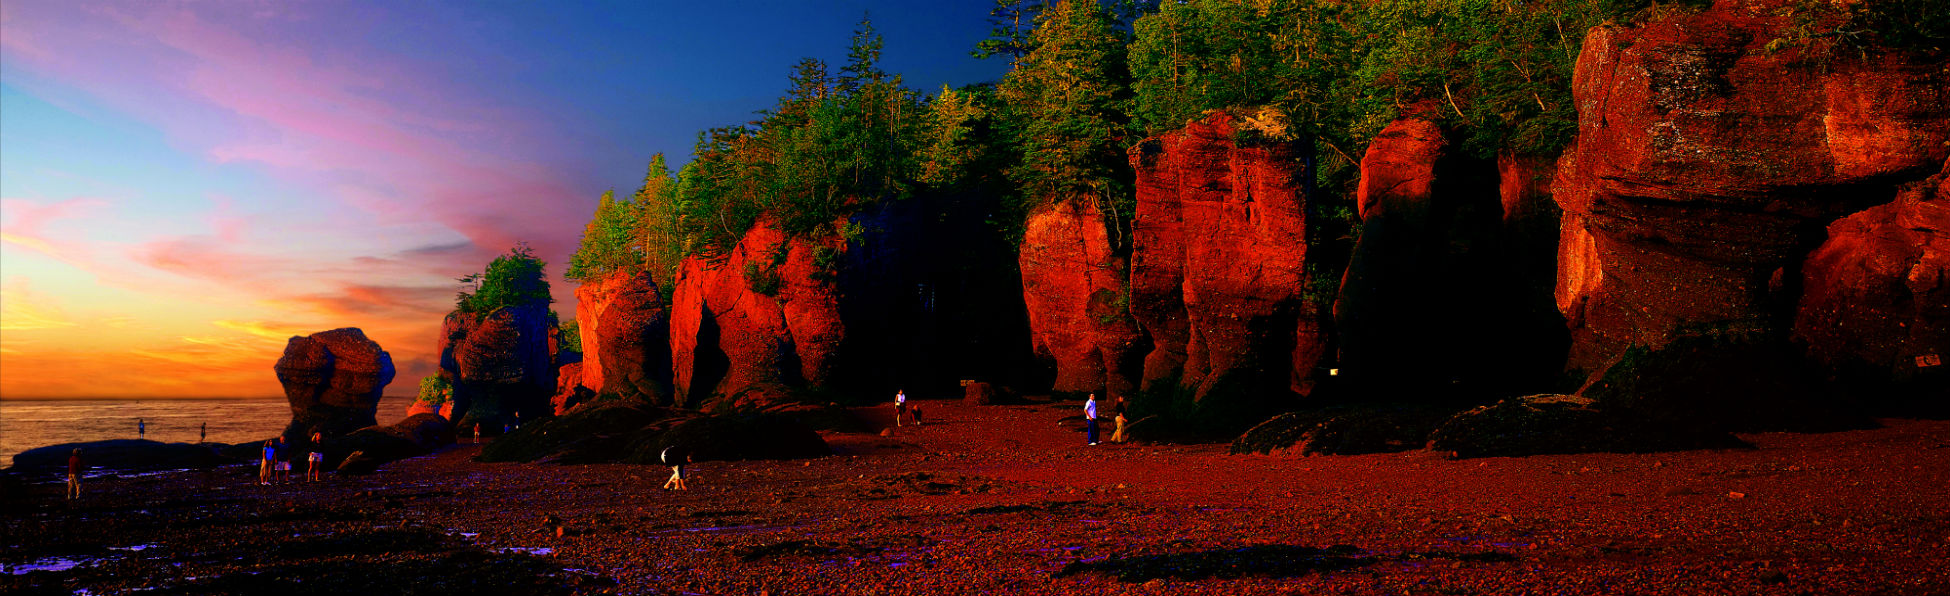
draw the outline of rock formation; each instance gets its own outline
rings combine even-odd
[[[1242,134],[1266,134],[1253,126],[1278,125],[1217,111],[1181,130],[1147,140],[1130,151],[1137,184],[1130,276],[1131,311],[1152,345],[1143,362],[1141,409],[1163,409],[1172,398],[1191,401],[1175,409],[1205,412],[1263,410],[1280,406],[1278,397],[1310,389],[1312,373],[1327,349],[1320,323],[1322,299],[1309,297],[1307,214],[1303,187],[1308,144],[1284,141],[1236,142]]]
[[[551,399],[552,410],[555,415],[563,415],[573,408],[594,398],[597,394],[583,385],[583,361],[561,365],[557,370],[557,387]]]
[[[385,386],[393,380],[396,372],[390,355],[357,328],[343,328],[289,339],[284,353],[274,367],[292,409],[293,417],[284,434],[289,442],[307,438],[316,432],[333,438],[375,424],[377,407]]]
[[[1113,253],[1102,213],[1086,197],[1039,206],[1027,218],[1018,258],[1033,350],[1038,358],[1055,365],[1056,377],[1051,389],[1055,394],[1080,396],[1090,392],[1113,401],[1131,394],[1142,369],[1143,338],[1129,314],[1130,297],[1126,292],[1126,263]]]
[[[1839,217],[1891,199],[1897,186],[1937,171],[1950,149],[1950,74],[1941,61],[1892,49],[1861,53],[1811,47],[1770,52],[1769,42],[1787,35],[1788,19],[1750,10],[1739,2],[1720,2],[1700,13],[1684,13],[1638,26],[1600,26],[1590,31],[1580,53],[1572,87],[1580,118],[1576,145],[1563,159],[1552,191],[1564,210],[1556,301],[1574,333],[1570,364],[1583,370],[1601,367],[1635,344],[1658,347],[1684,328],[1741,326],[1782,328],[1799,295],[1801,257],[1822,240],[1822,228]]]
[[[1930,179],[1905,187],[1894,201],[1850,215],[1828,226],[1828,239],[1803,263],[1803,290],[1795,320],[1795,336],[1806,343],[1809,353],[1828,368],[1874,388],[1893,381],[1913,391],[1916,396],[1938,399],[1950,394],[1950,369],[1942,361],[1950,356],[1950,161],[1941,173]]]
[[[446,317],[439,343],[441,375],[448,379],[453,388],[451,420],[460,428],[470,428],[478,422],[485,432],[498,432],[504,424],[546,416],[552,411],[550,400],[556,387],[555,374],[549,339],[554,327],[550,322],[546,303],[499,308],[485,313],[453,312]]]
[[[647,271],[613,273],[584,283],[577,289],[576,317],[583,351],[580,372],[580,385],[597,394],[607,394],[628,399],[638,399],[657,405],[667,405],[673,402],[670,387],[671,359],[670,322],[657,287]]]
[[[820,387],[833,380],[840,344],[845,335],[830,265],[823,263],[820,254],[837,255],[845,250],[836,238],[817,245],[801,238],[789,238],[771,221],[762,220],[746,233],[738,245],[720,262],[691,256],[681,264],[671,314],[670,346],[677,404],[700,408],[715,396],[729,398],[757,386]]]
[[[1509,288],[1503,286],[1503,271],[1509,267],[1500,245],[1503,205],[1495,163],[1467,155],[1439,126],[1427,120],[1411,118],[1394,121],[1371,143],[1362,161],[1357,201],[1361,232],[1333,308],[1340,340],[1340,368],[1362,399],[1423,399],[1451,394],[1491,391],[1510,377],[1502,347],[1528,341],[1510,336]]]

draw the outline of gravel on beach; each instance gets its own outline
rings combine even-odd
[[[263,487],[250,466],[93,479],[76,505],[63,504],[59,482],[9,486],[0,497],[0,591],[9,594],[773,594],[1609,594],[1941,594],[1950,590],[1950,421],[1884,420],[1882,428],[1817,434],[1747,434],[1753,449],[1453,460],[1429,451],[1351,456],[1233,456],[1224,445],[1084,444],[1071,403],[979,407],[926,399],[927,424],[880,433],[827,433],[836,455],[809,460],[702,462],[690,468],[692,491],[660,491],[669,469],[637,465],[486,464],[472,461],[480,446],[464,442],[431,455],[388,464],[375,475]]]

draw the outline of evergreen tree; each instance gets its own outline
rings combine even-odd
[[[533,255],[532,249],[525,243],[517,243],[509,252],[493,259],[483,273],[470,274],[459,279],[460,283],[468,285],[469,289],[458,293],[456,303],[458,311],[471,313],[486,313],[503,307],[543,305],[553,302],[545,272],[546,263]]]
[[[1031,202],[1025,212],[1037,203],[1070,200],[1094,200],[1120,230],[1133,208],[1129,185],[1129,171],[1125,156],[1128,98],[1125,39],[1106,10],[1091,0],[1060,0],[1043,10],[1031,41],[1035,46],[1001,82],[997,91],[1008,107],[1012,139],[1021,162],[1010,171],[1010,177]]]

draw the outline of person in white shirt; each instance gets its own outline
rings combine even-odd
[[[1087,434],[1088,444],[1093,446],[1098,444],[1098,428],[1097,405],[1093,394],[1089,395],[1084,406],[1085,417],[1087,426]]]
[[[896,426],[902,426],[902,418],[904,418],[906,413],[906,403],[907,399],[903,390],[898,390],[895,398],[896,412]]]

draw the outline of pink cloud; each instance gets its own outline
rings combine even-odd
[[[92,260],[84,244],[75,239],[52,233],[48,230],[49,224],[65,219],[76,219],[91,215],[107,205],[106,201],[90,198],[74,198],[48,203],[24,199],[0,198],[0,241],[31,249],[69,263],[82,264]]]

